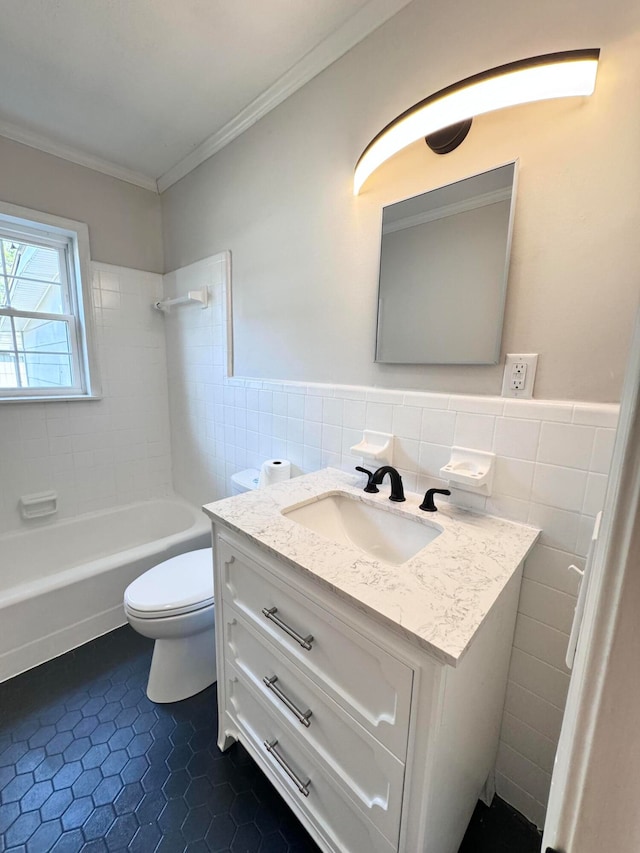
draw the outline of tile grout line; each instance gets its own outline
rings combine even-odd
[[[550,663],[516,646],[516,647],[521,653],[526,655],[531,658],[543,664],[558,673],[562,675],[568,679],[570,678],[570,673],[562,670]],[[514,681],[514,683],[520,683]]]
[[[520,684],[511,678],[509,678],[508,681],[532,696],[539,700],[544,702],[554,709],[562,714],[564,713],[564,709],[559,707],[549,700],[539,695],[525,686]],[[536,729],[534,726],[530,726],[541,734],[545,734]]]

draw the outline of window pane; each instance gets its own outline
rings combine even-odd
[[[8,304],[17,309],[27,311],[47,311],[51,313],[64,313],[64,296],[61,271],[61,253],[58,249],[39,246],[25,242],[4,238],[1,242],[3,262],[0,266],[2,281],[0,288],[0,304]]]
[[[14,350],[14,344],[12,331],[11,318],[4,316],[0,317],[0,353]]]
[[[7,274],[11,268],[12,260],[14,256],[15,252],[11,247],[10,241],[0,240],[0,307],[8,305],[8,289]]]
[[[12,389],[21,388],[57,388],[73,386],[73,364],[69,337],[69,328],[66,322],[25,318],[0,317],[0,388]],[[14,351],[14,336],[12,330],[12,324],[15,330],[15,339],[18,351]]]
[[[21,240],[13,240],[6,238],[3,241],[4,245],[5,261],[7,267],[6,274],[23,278],[28,278],[46,281],[60,281],[60,251],[56,248],[41,246]]]
[[[7,388],[11,389],[19,387],[16,372],[16,360],[14,356],[5,352],[0,351],[0,388]]]
[[[61,387],[69,387],[73,385],[71,356],[63,354],[53,354],[40,352],[32,353],[19,353],[20,367],[23,387],[30,388]]]
[[[63,321],[44,319],[14,317],[18,351],[38,351],[50,353],[61,353],[67,355],[71,352],[67,322]]]
[[[18,375],[18,361],[14,346],[13,322],[10,317],[0,317],[0,388],[15,388],[20,387],[20,383]]]
[[[0,307],[5,306],[9,303],[9,293],[8,276],[13,267],[15,259],[17,248],[11,241],[2,239],[0,242]]]
[[[28,279],[8,277],[6,281],[6,289],[8,293],[8,301],[13,308],[24,311],[30,311],[46,313],[67,313],[64,301],[64,292],[61,283],[45,283]]]

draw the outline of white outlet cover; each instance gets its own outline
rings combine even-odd
[[[523,399],[531,399],[533,395],[538,354],[506,354],[504,373],[503,375],[502,394],[503,397],[511,397]],[[526,373],[524,386],[521,390],[511,389],[511,381],[514,365],[520,362],[526,364]]]

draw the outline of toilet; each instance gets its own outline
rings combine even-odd
[[[125,614],[131,627],[142,635],[155,640],[146,694],[153,702],[161,703],[176,702],[194,695],[216,681],[215,633],[212,547],[177,555],[153,567],[135,580],[127,587],[124,597]]]
[[[245,492],[251,491],[258,488],[259,483],[260,471],[254,468],[250,468],[236,473],[231,476],[231,484],[232,494],[235,495]]]
[[[194,695],[216,682],[215,628],[212,548],[206,548],[179,555],[154,566],[131,583],[124,593],[124,608],[127,619],[132,628],[155,642],[147,689],[147,698],[156,703],[176,702]],[[231,487],[233,495],[257,489],[260,472],[256,469],[246,469],[231,476]]]

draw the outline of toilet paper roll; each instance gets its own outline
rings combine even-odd
[[[288,460],[280,459],[272,459],[264,462],[261,467],[258,485],[259,489],[290,479],[291,469],[291,464]]]

